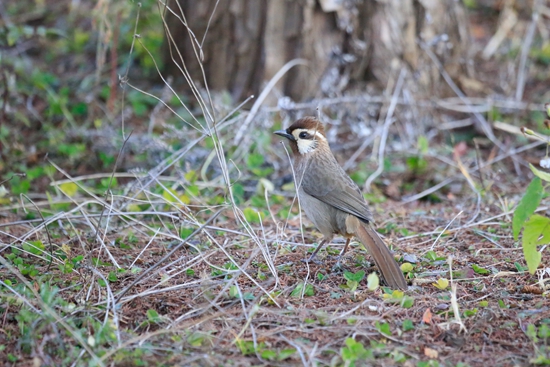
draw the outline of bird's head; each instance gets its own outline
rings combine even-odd
[[[313,117],[306,117],[298,120],[285,130],[276,131],[273,133],[284,137],[289,140],[294,154],[305,155],[316,151],[319,147],[328,146],[327,139],[326,139],[323,126],[321,122]]]

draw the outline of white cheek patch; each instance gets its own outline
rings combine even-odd
[[[313,129],[295,129],[292,133],[295,138],[297,142],[299,153],[303,155],[308,153],[312,151],[316,148],[318,144],[318,140],[326,141],[326,139],[320,132]],[[300,133],[306,132],[310,135],[314,135],[314,139],[303,139],[299,138]]]

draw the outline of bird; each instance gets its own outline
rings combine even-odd
[[[329,146],[322,123],[314,117],[304,117],[296,121],[285,130],[278,130],[273,133],[288,139],[292,152],[292,163],[294,170],[294,176],[300,204],[309,219],[321,233],[323,237],[316,249],[306,261],[311,262],[323,246],[331,242],[335,235],[340,235],[347,239],[338,259],[337,265],[347,249],[352,238],[357,237],[365,246],[373,258],[385,282],[393,289],[407,290],[407,283],[399,266],[389,249],[372,226],[373,216],[358,186],[346,173],[337,161]]]

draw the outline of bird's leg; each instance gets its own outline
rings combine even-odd
[[[346,241],[345,245],[343,249],[339,255],[338,258],[337,262],[334,267],[335,268],[341,268],[340,261],[342,257],[346,251],[348,247],[351,240],[351,238],[347,238]]]
[[[325,239],[323,239],[319,244],[317,248],[315,250],[311,255],[309,258],[305,259],[305,261],[303,262],[308,262],[306,263],[312,262],[315,257],[317,254],[325,244],[328,241]]]

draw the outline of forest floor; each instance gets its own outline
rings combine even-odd
[[[369,256],[355,243],[344,258],[341,269],[334,269],[335,257],[343,244],[335,243],[320,253],[321,264],[306,264],[301,261],[320,236],[307,225],[302,242],[299,219],[289,221],[285,230],[268,219],[253,227],[254,233],[239,231],[231,210],[227,208],[199,234],[183,246],[152,217],[128,214],[123,222],[113,214],[108,232],[101,235],[104,246],[95,242],[89,230],[77,230],[84,222],[75,214],[58,220],[69,223],[79,235],[66,237],[55,230],[45,249],[57,249],[51,265],[24,251],[14,251],[8,256],[25,276],[22,280],[12,273],[4,273],[3,281],[13,280],[10,284],[32,283],[33,289],[18,289],[36,314],[26,314],[20,300],[8,297],[2,320],[6,356],[20,350],[17,365],[32,365],[37,358],[49,366],[63,363],[52,355],[70,355],[83,350],[78,335],[91,347],[104,345],[96,357],[105,364],[126,365],[336,365],[355,361],[372,365],[433,366],[527,365],[538,360],[544,364],[548,354],[546,347],[537,343],[537,336],[548,332],[550,301],[535,278],[525,270],[520,248],[510,235],[510,212],[484,210],[469,224],[467,213],[447,204],[403,204],[387,202],[375,206],[378,219],[389,228],[384,234],[402,264],[408,264],[409,290],[401,292],[371,285],[363,275],[374,271]],[[16,237],[24,243],[37,244],[30,238],[43,238],[45,230],[38,225],[32,235],[28,223],[3,227],[2,243],[13,243]],[[137,277],[159,264],[157,268],[135,284]],[[177,223],[182,213],[165,211]],[[124,290],[128,291],[114,307],[112,301]],[[206,212],[196,218],[210,218]]]

